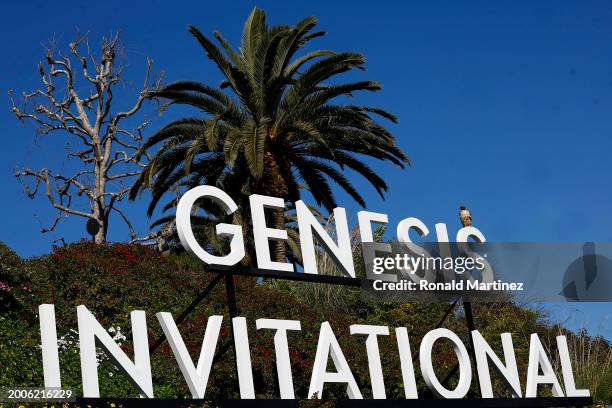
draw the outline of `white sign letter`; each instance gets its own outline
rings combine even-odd
[[[123,372],[138,391],[142,397],[153,398],[153,390],[149,354],[145,311],[134,311],[130,313],[134,350],[134,359],[133,363],[84,305],[79,305],[77,309],[82,378],[83,395],[87,398],[99,398],[98,374],[97,370],[98,364],[96,354],[96,339],[114,365]]]
[[[284,210],[284,200],[280,198],[261,195],[251,195],[249,198],[252,218],[254,239],[256,252],[257,262],[259,268],[290,272],[294,271],[293,264],[282,262],[271,261],[270,252],[269,239],[278,240],[288,240],[287,231],[267,227],[265,217],[265,209],[271,208]]]
[[[295,399],[294,391],[287,336],[287,330],[301,330],[301,326],[300,321],[294,320],[260,319],[256,319],[256,325],[257,329],[271,329],[276,330],[274,337],[275,352],[279,386],[281,399]]]
[[[472,375],[469,355],[464,345],[456,334],[449,330],[444,328],[438,328],[427,333],[423,338],[420,348],[419,358],[423,377],[428,387],[436,394],[441,397],[448,399],[456,399],[463,398],[469,390]],[[459,380],[457,386],[454,390],[448,390],[440,383],[435,373],[431,359],[431,355],[434,344],[439,338],[448,338],[453,344],[454,351],[457,356],[459,364]]]
[[[552,392],[554,397],[562,397],[563,393],[562,389],[556,376],[553,368],[549,360],[537,334],[533,333],[531,336],[528,367],[525,397],[528,398],[533,398],[537,396],[537,390],[538,384],[552,384]],[[539,375],[539,368],[541,367],[543,375]]]
[[[389,335],[389,330],[387,326],[363,325],[351,325],[350,330],[351,334],[360,334],[367,335],[366,342],[366,346],[373,397],[375,399],[385,399],[386,395],[381,362],[377,336],[380,335]]]
[[[171,314],[166,312],[162,312],[155,314],[172,349],[180,369],[187,383],[193,398],[199,399],[203,399],[204,397],[216,347],[223,317],[214,315],[209,317],[205,332],[199,359],[196,368],[187,349],[180,333]]]
[[[476,329],[472,333],[477,369],[482,398],[494,398],[488,362],[488,358],[493,362],[496,369],[503,379],[506,386],[512,390],[513,396],[520,398],[522,395],[517,365],[511,336],[510,332],[501,334],[502,344],[506,364],[502,363],[498,357],[480,333]]]
[[[366,211],[359,211],[358,214],[358,221],[361,241],[369,243],[374,241],[373,233],[372,228],[372,222],[383,224],[388,224],[388,216],[385,214]]]
[[[355,277],[352,253],[347,219],[345,209],[340,207],[334,209],[333,213],[333,217],[336,229],[337,245],[325,229],[311,212],[303,201],[299,200],[295,204],[297,212],[300,239],[304,268],[304,272],[309,273],[317,274],[316,256],[313,238],[313,229],[316,234],[320,242],[339,268],[351,277]]]
[[[556,336],[559,355],[561,363],[565,389],[567,397],[589,397],[590,393],[589,389],[576,389],[575,383],[566,337],[564,336]]]
[[[214,264],[231,266],[236,264],[243,258],[245,253],[243,236],[241,226],[223,223],[216,225],[216,234],[222,237],[227,237],[231,239],[230,253],[224,256],[215,256],[208,253],[200,246],[195,237],[191,225],[191,214],[194,203],[199,199],[205,197],[211,199],[225,210],[226,214],[231,214],[237,210],[237,206],[233,200],[224,192],[218,188],[213,186],[203,185],[191,189],[184,194],[179,201],[176,212],[176,220],[177,232],[181,242],[186,251],[196,256],[207,264]]]
[[[403,382],[406,399],[417,399],[418,397],[413,362],[407,329],[404,327],[398,327],[395,331],[400,359]]]
[[[57,343],[56,322],[53,304],[43,304],[39,306],[39,314],[41,338],[42,358],[43,362],[44,386],[50,388],[61,387],[61,382],[58,347]]]
[[[309,399],[315,398],[322,399],[323,386],[326,382],[341,383],[347,383],[347,393],[350,399],[362,399],[362,395],[334,334],[327,320],[321,324],[317,348],[308,394]],[[327,373],[326,368],[330,352],[337,372],[333,373]]]
[[[254,399],[255,397],[252,369],[246,320],[244,317],[236,317],[232,319],[234,344],[236,355],[236,363],[238,376],[240,395],[241,399]]]

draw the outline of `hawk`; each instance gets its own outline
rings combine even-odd
[[[472,225],[472,217],[470,211],[464,206],[460,206],[460,210],[459,217],[463,227],[468,227]]]

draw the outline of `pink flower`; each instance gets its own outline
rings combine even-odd
[[[9,292],[11,291],[12,287],[6,283],[0,281],[0,291],[4,291]]]

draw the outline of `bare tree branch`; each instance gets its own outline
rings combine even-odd
[[[26,190],[26,193],[31,199],[36,195],[39,184],[44,183],[45,189],[45,193],[51,205],[56,209],[62,212],[70,214],[77,215],[82,217],[95,219],[95,215],[92,213],[88,213],[70,208],[69,205],[73,199],[69,191],[69,185],[75,181],[73,180],[70,181],[62,176],[58,175],[50,177],[48,169],[44,168],[38,172],[33,171],[28,168],[16,173],[15,176],[19,178],[30,176],[35,178],[35,186],[34,190]],[[65,181],[62,185],[58,185],[57,180]],[[68,205],[63,205],[66,200],[68,201]],[[55,181],[52,186],[51,178]],[[55,199],[59,196],[59,200]]]
[[[123,181],[139,174],[144,165],[138,160],[142,139],[142,131],[149,123],[148,119],[131,129],[123,126],[123,120],[138,115],[147,96],[159,86],[161,78],[150,80],[152,60],[147,58],[143,85],[133,103],[125,110],[114,110],[114,86],[121,81],[123,69],[117,61],[121,45],[118,33],[102,39],[98,56],[91,52],[88,35],[77,34],[75,40],[69,44],[69,54],[65,54],[47,49],[44,60],[37,65],[41,86],[33,91],[22,93],[22,104],[18,105],[9,92],[13,112],[19,121],[32,123],[39,135],[44,136],[54,133],[72,136],[66,157],[80,162],[80,168],[72,174],[52,174],[46,167],[38,172],[26,167],[15,174],[20,180],[31,179],[31,185],[24,184],[25,193],[31,198],[39,194],[41,185],[51,206],[59,212],[49,228],[43,228],[43,232],[53,231],[61,219],[73,215],[95,220],[100,228],[95,237],[96,242],[105,242],[108,226],[109,216],[113,210],[126,222],[132,239],[136,237],[133,227],[122,210],[115,206],[126,196],[128,190]]]
[[[113,206],[112,209],[113,210],[118,213],[123,220],[126,224],[128,228],[131,240],[133,241],[137,238],[137,234],[133,227],[131,223],[123,211],[118,208]]]

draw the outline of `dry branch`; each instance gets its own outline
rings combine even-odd
[[[121,45],[117,34],[101,40],[100,53],[98,57],[91,52],[87,35],[79,35],[69,46],[68,56],[48,49],[44,60],[37,65],[41,86],[33,91],[22,93],[22,103],[19,107],[12,99],[12,111],[20,121],[32,123],[39,135],[49,137],[56,134],[73,141],[66,157],[80,160],[80,169],[72,175],[54,174],[47,168],[36,171],[26,167],[15,174],[20,180],[27,179],[31,184],[25,184],[25,193],[32,198],[38,194],[41,185],[50,204],[58,213],[51,226],[42,229],[43,232],[53,231],[61,219],[69,215],[73,215],[95,220],[99,228],[94,238],[97,243],[105,242],[108,229],[109,216],[114,210],[127,225],[132,239],[136,238],[133,227],[123,211],[115,206],[122,201],[128,189],[123,183],[138,174],[143,165],[138,154],[142,140],[142,131],[149,123],[148,119],[133,127],[126,126],[127,119],[136,117],[149,93],[159,87],[160,78],[150,80],[152,61],[147,59],[143,86],[127,110],[113,111],[113,92],[116,85],[121,82],[123,70],[117,60]]]

